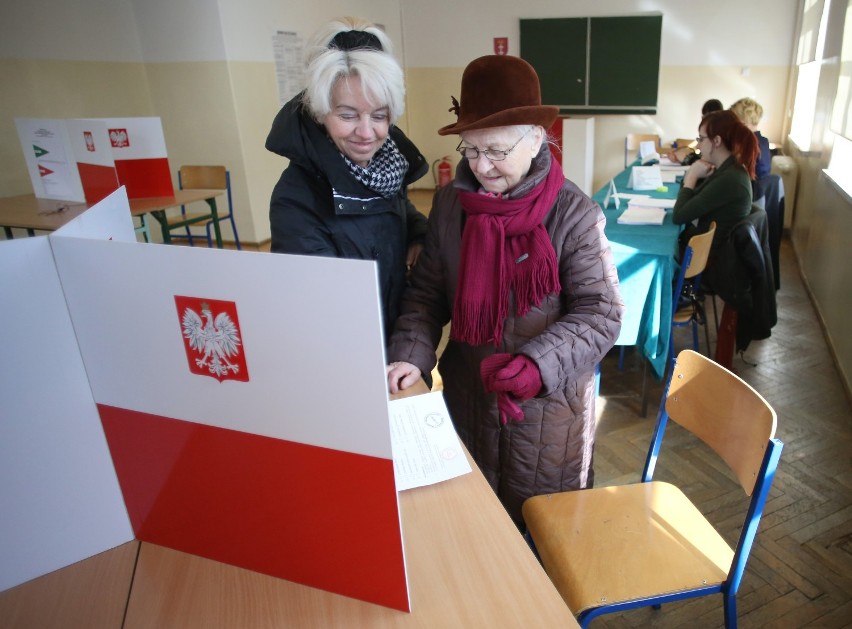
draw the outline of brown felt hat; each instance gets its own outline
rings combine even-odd
[[[437,130],[439,135],[457,134],[469,130],[515,125],[532,124],[549,128],[558,116],[558,106],[542,106],[539,80],[534,68],[522,58],[506,55],[487,55],[474,60],[465,68],[462,79],[460,103],[453,98],[454,107],[450,109],[458,115],[457,122]]]

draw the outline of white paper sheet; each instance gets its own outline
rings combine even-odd
[[[651,197],[641,198],[637,197],[630,201],[628,206],[637,206],[649,208],[660,208],[669,209],[674,207],[676,203],[676,199],[668,198],[659,198]]]
[[[471,469],[458,438],[441,392],[436,392],[413,396],[389,402],[392,447],[397,491],[434,484],[468,473]]]
[[[665,217],[665,209],[661,208],[647,207],[629,205],[627,209],[616,221],[620,224],[643,225],[662,225]]]
[[[634,190],[655,190],[662,186],[661,172],[659,166],[655,165],[651,166],[636,166],[632,167],[628,183],[628,187]]]

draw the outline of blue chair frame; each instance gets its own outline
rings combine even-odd
[[[707,355],[711,354],[709,331],[705,320],[702,324],[697,320],[692,310],[677,309],[686,280],[691,279],[691,294],[696,295],[700,294],[701,277],[707,264],[710,248],[717,224],[712,222],[708,231],[691,237],[684,252],[673,295],[672,314],[672,327],[669,345],[669,356],[670,364],[674,365],[675,355],[674,328],[692,326],[693,351],[700,351],[698,336],[698,325],[704,325]]]
[[[230,173],[226,168],[225,173],[225,185],[227,200],[227,211],[218,215],[220,225],[225,219],[229,220],[234,236],[234,240],[236,249],[240,250],[241,246],[234,217],[231,188]],[[194,241],[203,237],[191,232],[191,227],[204,225],[206,233],[207,246],[213,248],[213,239],[211,234],[212,220],[207,220],[209,221],[196,223],[195,225],[185,225],[186,235],[176,234],[171,236],[171,240],[186,240],[190,246],[195,246]],[[194,168],[191,166],[185,166],[178,170],[178,184],[180,189],[184,189],[182,170],[185,168]],[[187,216],[186,206],[181,205],[180,210],[183,217]]]

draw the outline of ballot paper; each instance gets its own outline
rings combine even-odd
[[[438,483],[470,472],[471,468],[457,435],[441,392],[435,392],[407,397],[389,402],[392,449],[397,491]]]
[[[629,178],[628,187],[634,190],[655,190],[663,185],[661,175],[661,171],[658,165],[650,166],[632,166]]]
[[[665,209],[656,207],[647,207],[631,204],[617,220],[618,224],[639,225],[662,225],[665,218]]]
[[[674,207],[676,203],[676,199],[670,198],[641,197],[641,195],[634,195],[634,198],[629,201],[629,205],[634,206],[669,209]]]

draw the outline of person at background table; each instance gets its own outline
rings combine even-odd
[[[753,199],[756,201],[764,196],[766,178],[771,172],[771,153],[768,138],[764,137],[757,128],[763,116],[763,108],[756,100],[749,98],[742,98],[735,102],[730,108],[738,117],[756,136],[759,148],[759,155],[755,167],[755,178],[753,182]]]
[[[595,435],[595,367],[613,345],[620,331],[623,309],[615,266],[604,230],[605,219],[599,206],[567,180],[549,150],[546,132],[557,116],[558,108],[541,105],[539,80],[533,67],[514,56],[485,56],[472,61],[463,72],[460,101],[453,100],[457,121],[438,130],[439,135],[460,134],[458,150],[462,156],[453,184],[442,187],[434,196],[425,248],[413,273],[388,350],[389,391],[404,390],[433,369],[443,326],[451,321],[450,339],[437,366],[444,382],[444,396],[458,433],[517,526],[523,530],[521,504],[532,495],[591,487],[594,476],[592,458]]]
[[[313,36],[306,47],[306,88],[278,112],[266,141],[266,148],[291,160],[272,193],[270,210],[271,252],[373,260],[377,261],[386,337],[394,325],[408,270],[416,263],[425,236],[427,220],[407,198],[407,186],[428,172],[428,163],[416,147],[394,124],[403,111],[405,94],[402,68],[393,56],[391,41],[381,29],[359,18],[345,17],[330,21]]]
[[[711,249],[711,260],[719,244],[727,239],[732,227],[751,213],[752,201],[752,184],[758,152],[756,137],[731,110],[710,112],[702,118],[697,139],[700,159],[692,164],[685,174],[672,213],[673,223],[687,226],[681,236],[681,243],[685,244],[691,236],[707,231],[711,222],[715,221],[717,225]]]
[[[680,236],[680,251],[682,252],[691,236],[708,230],[711,222],[717,222],[707,266],[708,272],[712,273],[712,268],[733,227],[748,216],[752,209],[752,185],[759,148],[754,133],[744,125],[732,110],[714,112],[704,116],[699,126],[698,147],[701,158],[690,166],[684,177],[672,214],[673,222],[687,226]],[[731,367],[738,314],[730,304],[725,303],[720,323],[714,360],[727,368]],[[715,286],[715,292],[719,292],[720,286]]]
[[[669,152],[666,156],[670,161],[686,165],[690,165],[700,159],[700,155],[694,149],[689,146],[683,146]],[[709,99],[702,105],[701,114],[702,118],[708,114],[717,111],[723,111],[724,107],[721,101],[717,99]]]

